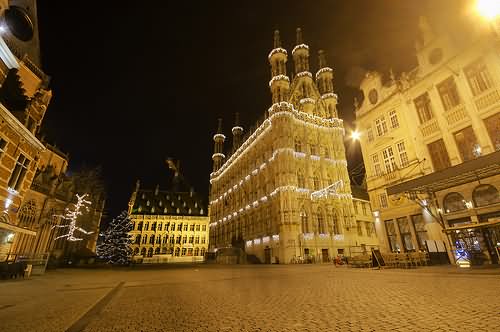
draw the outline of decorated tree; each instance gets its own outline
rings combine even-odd
[[[84,194],[82,195],[76,194],[77,202],[72,209],[68,208],[65,209],[65,215],[55,215],[55,217],[60,217],[61,219],[69,221],[69,225],[56,225],[51,228],[66,228],[68,231],[64,234],[56,237],[54,240],[57,240],[61,238],[65,238],[69,241],[80,241],[84,239],[75,236],[75,232],[80,232],[88,235],[93,233],[92,231],[88,231],[76,225],[78,217],[82,215],[84,211],[88,211],[88,207],[91,203],[87,198],[88,194]]]
[[[113,219],[107,229],[103,234],[103,242],[97,246],[97,254],[100,258],[105,259],[108,263],[113,264],[125,265],[129,263],[132,255],[132,251],[130,247],[131,239],[129,233],[132,229],[132,224],[127,212],[123,211],[119,216]]]

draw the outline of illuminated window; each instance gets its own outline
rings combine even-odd
[[[416,234],[418,243],[419,249],[426,249],[426,245],[425,241],[428,239],[426,227],[425,229],[425,222],[422,216],[422,214],[418,214],[416,215],[412,215],[411,218]]]
[[[393,220],[384,220],[386,232],[388,238],[389,246],[390,244],[390,249],[392,252],[396,252],[400,251],[400,247],[397,241],[397,237],[395,225],[393,221]]]
[[[414,251],[415,249],[411,237],[410,224],[409,226],[408,220],[406,216],[398,218],[397,217],[397,222],[399,229],[401,237],[405,251]]]

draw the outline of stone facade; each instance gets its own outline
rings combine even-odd
[[[471,179],[468,184],[453,189],[453,182],[441,193],[433,192],[409,191],[387,196],[386,189],[422,176],[450,170],[456,166],[500,150],[500,78],[499,38],[489,30],[464,33],[458,38],[448,35],[437,35],[424,17],[420,19],[421,40],[417,41],[417,54],[418,66],[409,73],[402,73],[397,79],[391,71],[386,82],[382,82],[382,74],[369,71],[360,86],[365,98],[356,109],[357,126],[362,134],[360,139],[366,171],[367,185],[371,203],[375,211],[377,230],[382,250],[386,252],[408,252],[422,250],[429,251],[428,241],[448,250],[450,261],[454,262],[453,245],[442,230],[454,225],[453,219],[460,218],[464,212],[473,223],[477,212],[476,207],[460,209],[459,214],[443,207],[445,197],[449,192],[458,191],[465,201],[472,202],[472,191],[481,184],[492,185],[497,197],[488,203],[488,218],[497,218],[500,213],[498,195],[498,176],[489,176],[479,181]]]
[[[129,204],[129,215],[134,228],[130,233],[132,240],[133,260],[148,263],[195,262],[203,261],[208,248],[209,241],[207,207],[201,198],[192,190],[188,192],[160,190],[158,185],[155,190],[141,189],[138,181],[135,191],[132,194]]]
[[[289,263],[304,259],[315,261],[327,261],[339,254],[346,254],[351,247],[360,246],[364,242],[358,235],[345,154],[343,121],[338,118],[336,107],[337,97],[333,89],[333,70],[327,66],[324,52],[319,52],[319,69],[314,76],[309,70],[309,47],[302,41],[302,32],[297,28],[297,42],[292,52],[295,76],[291,81],[287,74],[288,53],[281,45],[279,31],[275,31],[274,46],[268,57],[271,68],[271,79],[269,83],[273,103],[266,114],[264,121],[257,125],[257,129],[241,139],[243,129],[237,122],[232,130],[233,142],[243,142],[239,145],[234,143],[232,153],[226,157],[223,146],[225,139],[220,121],[218,131],[214,136],[213,171],[210,176],[210,251],[232,246],[244,249],[247,254],[256,256],[263,263]]]

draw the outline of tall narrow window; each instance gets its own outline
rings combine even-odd
[[[298,174],[297,172],[297,177],[298,187],[301,188],[305,188],[305,180],[303,175],[301,171],[299,170]]]
[[[426,247],[425,242],[428,238],[427,233],[427,231],[425,227],[425,222],[422,216],[422,214],[418,214],[416,215],[412,215],[411,218],[416,234],[419,248],[421,249],[425,249]]]
[[[397,222],[400,232],[405,251],[414,251],[415,249],[411,237],[411,233],[410,228],[407,217],[403,217],[397,218]]]
[[[319,190],[320,188],[320,182],[318,173],[315,172],[313,176],[313,182],[314,188],[315,190]]]
[[[321,209],[318,209],[317,219],[318,227],[318,233],[321,234],[325,234],[326,232],[323,218],[323,214]]]
[[[453,78],[454,77],[450,77],[436,86],[439,92],[442,103],[445,110],[449,110],[455,107],[460,104],[460,100],[455,82]]]
[[[475,151],[477,143],[477,139],[471,126],[469,126],[460,131],[455,133],[454,135],[456,143],[461,155],[463,161],[471,160],[475,158]]]
[[[394,129],[399,127],[399,123],[396,110],[393,110],[389,112],[389,116],[391,125],[391,129],[392,128]]]
[[[388,206],[387,194],[385,192],[380,194],[379,193],[379,197],[380,207],[383,208],[387,208]]]
[[[409,162],[407,154],[405,148],[404,142],[400,142],[396,144],[398,145],[397,146],[400,162],[401,167],[405,167],[407,166]]]
[[[468,81],[469,85],[474,96],[478,95],[487,90],[492,86],[490,76],[486,66],[483,62],[479,60],[464,68],[464,71]]]
[[[420,96],[415,99],[414,102],[416,108],[420,123],[422,124],[428,121],[433,118],[431,103],[428,93],[426,92]]]
[[[371,127],[370,126],[367,130],[367,134],[368,142],[372,142],[374,139],[373,131]]]
[[[377,134],[379,136],[381,136],[387,133],[387,127],[386,122],[384,117],[381,117],[377,119],[376,118],[375,122]]]
[[[0,138],[0,156],[2,156],[6,149],[7,143],[7,141],[2,138]]]
[[[309,233],[308,219],[307,214],[303,208],[300,214],[301,219],[302,233]]]
[[[332,213],[333,219],[333,233],[336,234],[341,234],[342,232],[339,222],[337,213],[335,212],[337,211],[333,211],[333,215]]]
[[[382,152],[384,160],[384,164],[386,172],[386,173],[390,173],[396,170],[396,164],[394,155],[392,147],[389,147],[382,151]]]
[[[302,152],[302,146],[301,142],[297,137],[295,140],[295,151],[298,152]]]
[[[443,169],[452,166],[443,140],[440,139],[427,145],[433,166],[435,171]]]
[[[487,131],[490,137],[493,144],[495,150],[498,151],[500,150],[500,113],[498,113],[484,120],[484,123],[487,129]]]
[[[375,176],[381,176],[382,172],[378,154],[374,154],[373,156],[372,154],[373,170]]]
[[[396,252],[400,250],[399,244],[397,242],[397,238],[395,225],[393,221],[394,220],[386,220],[384,221],[387,235],[389,241],[390,249],[392,252]]]
[[[16,164],[8,183],[8,187],[9,187],[17,191],[20,189],[26,173],[27,172],[30,161],[30,160],[26,158],[23,154],[20,154],[16,162]]]

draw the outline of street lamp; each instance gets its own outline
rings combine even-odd
[[[500,0],[477,0],[476,5],[476,10],[480,16],[481,16],[492,24],[493,28],[499,38],[500,36]]]
[[[358,130],[355,130],[351,132],[351,136],[350,136],[353,141],[355,141],[360,140],[361,134]]]

